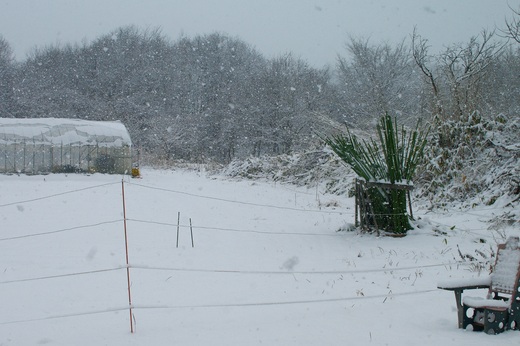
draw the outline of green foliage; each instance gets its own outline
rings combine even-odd
[[[391,118],[388,114],[381,118],[377,126],[378,142],[373,139],[365,140],[359,139],[348,130],[345,135],[336,135],[325,139],[326,144],[366,182],[382,182],[392,184],[410,184],[418,165],[424,157],[424,148],[426,144],[427,131],[421,131],[418,126],[412,131],[408,133],[404,126],[399,130],[396,120]],[[366,192],[374,213],[372,220],[373,224],[393,233],[404,233],[411,228],[406,209],[406,191],[401,189],[387,188],[380,186],[374,187],[369,187]]]
[[[424,149],[426,142],[427,132],[420,131],[418,125],[414,131],[412,131],[407,135],[406,129],[402,126],[400,138],[396,119],[393,123],[390,116],[386,115],[380,119],[380,123],[377,128],[381,146],[381,151],[384,156],[386,164],[386,178],[390,183],[406,182],[411,181],[415,173],[417,166],[423,157]]]
[[[385,176],[384,167],[384,162],[383,158],[380,154],[376,143],[373,139],[367,140],[364,139],[360,140],[347,129],[346,135],[335,135],[325,139],[326,144],[330,146],[333,151],[345,162],[351,167],[354,172],[367,181],[375,181],[381,179]]]
[[[420,131],[418,127],[408,134],[405,128],[401,127],[401,133],[399,133],[396,121],[392,121],[390,116],[386,115],[381,118],[377,128],[379,143],[372,139],[359,139],[347,129],[346,134],[334,135],[325,139],[326,144],[361,177],[367,181],[386,181],[393,184],[411,181],[422,156],[426,142],[427,133]]]

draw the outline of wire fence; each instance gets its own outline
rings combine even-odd
[[[69,277],[84,275],[95,274],[106,272],[115,271],[120,270],[126,267],[122,266],[121,267],[113,268],[102,269],[87,271],[78,272],[62,274],[47,276],[34,277],[21,279],[9,280],[4,281],[0,281],[0,285],[10,284],[15,283],[27,282],[53,279]]]
[[[208,304],[178,305],[132,305],[132,308],[138,310],[160,310],[201,309],[232,308],[239,308],[258,307],[312,304],[338,303],[352,301],[366,300],[381,299],[383,304],[389,298],[406,296],[427,294],[440,291],[437,289],[431,289],[427,290],[421,290],[406,292],[401,292],[395,293],[390,291],[385,294],[356,296],[332,298],[280,301],[271,301],[244,303]],[[67,314],[49,315],[44,317],[36,318],[21,319],[9,321],[0,321],[0,325],[8,325],[43,321],[57,319],[77,317],[110,313],[129,310],[127,306],[107,308],[108,309],[76,312]]]
[[[380,268],[340,270],[323,270],[309,271],[279,270],[272,271],[258,270],[239,270],[231,268],[193,268],[166,266],[157,266],[141,264],[128,264],[111,267],[50,275],[29,277],[0,281],[0,286],[14,284],[33,283],[44,280],[67,279],[72,280],[79,276],[95,276],[101,273],[114,272],[123,270],[144,271],[162,271],[203,273],[269,276],[274,275],[353,275],[399,271],[414,271],[437,267],[466,266],[469,262],[459,261],[411,266],[392,266]],[[342,302],[351,300],[380,299],[410,295],[428,294],[437,290],[415,290],[407,292],[390,292],[383,294],[313,299],[260,301],[256,302],[242,303],[186,305],[136,305],[130,302],[129,306],[87,311],[72,312],[67,314],[58,314],[35,318],[16,319],[8,321],[0,321],[0,325],[14,324],[107,313],[132,309],[177,309],[245,307]],[[159,221],[128,218],[120,218],[42,232],[0,238],[0,242],[21,241],[33,237],[42,237],[56,235],[68,232],[97,228],[108,225],[122,227],[123,223],[129,222],[170,227],[188,227],[200,230],[205,230],[260,234],[268,236],[293,236],[304,237],[313,236],[340,237],[345,235],[340,233],[324,234],[320,233],[284,232],[218,227],[206,225],[183,225]],[[178,194],[225,203],[234,203],[247,206],[279,209],[305,213],[309,212],[320,213],[355,215],[346,211],[303,209],[233,200],[144,185],[142,184],[126,182],[128,185],[155,191]],[[34,198],[0,204],[0,208],[29,203],[111,186],[119,185],[119,182],[111,182]]]
[[[340,214],[355,215],[351,212],[340,211],[334,210],[310,209],[305,209],[274,205],[256,203],[252,202],[233,200],[216,197],[197,194],[175,190],[144,185],[145,184],[129,183],[131,185],[147,189],[177,194],[198,198],[222,202],[231,203],[242,205],[252,206],[265,208],[269,208],[292,211],[301,212],[319,213],[334,214]]]
[[[86,187],[84,188],[71,190],[58,193],[39,197],[25,200],[0,204],[0,208],[10,206],[29,203],[53,198],[70,194],[72,194],[84,191],[95,189],[112,185],[118,185],[121,183],[117,182],[113,182],[109,183],[92,186]]]
[[[110,224],[119,223],[123,221],[123,219],[118,219],[116,220],[112,220],[100,222],[94,224],[82,225],[55,230],[48,231],[44,232],[34,233],[17,236],[8,237],[0,238],[0,242],[5,241],[17,240],[20,239],[36,237],[72,231],[97,227],[102,225],[106,225]]]

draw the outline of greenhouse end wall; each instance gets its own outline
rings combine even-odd
[[[57,119],[47,118],[49,119],[0,119],[0,173],[10,174],[91,173],[131,174],[132,162],[132,152],[130,139],[125,127],[121,123],[95,122],[89,121]]]

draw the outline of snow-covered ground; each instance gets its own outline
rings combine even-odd
[[[477,206],[470,210],[449,209],[443,213],[430,213],[416,205],[420,228],[399,239],[337,230],[354,221],[354,201],[348,198],[322,194],[319,189],[308,189],[266,182],[238,181],[187,171],[144,170],[142,179],[97,174],[93,175],[0,176],[0,345],[348,345],[511,345],[518,345],[520,334],[516,330],[493,336],[457,329],[454,295],[450,292],[436,289],[437,282],[453,277],[468,278],[479,276],[479,262],[463,261],[462,256],[471,255],[484,264],[505,236],[520,235],[518,224],[497,230],[488,230],[487,220],[504,212],[507,207]],[[125,194],[131,289],[135,334],[130,332],[122,194],[123,180]],[[181,222],[177,248],[177,220]],[[191,240],[190,219],[192,226],[194,248]],[[470,293],[484,296],[483,290]]]

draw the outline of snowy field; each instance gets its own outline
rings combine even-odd
[[[520,235],[518,226],[491,231],[485,221],[505,211],[503,207],[478,205],[466,212],[453,207],[443,213],[431,213],[419,206],[414,207],[420,228],[399,239],[337,230],[354,221],[354,199],[323,194],[319,189],[308,189],[266,182],[234,181],[195,172],[144,170],[142,179],[123,178],[125,199],[134,333],[130,331],[121,176],[93,175],[0,176],[0,345],[387,345],[519,345],[520,332],[512,331],[493,336],[458,329],[453,292],[435,289],[437,282],[452,277],[479,277],[478,264],[461,259],[466,253],[485,263],[504,236]],[[475,291],[471,295],[484,296],[485,291]],[[177,248],[177,221],[180,225]]]

